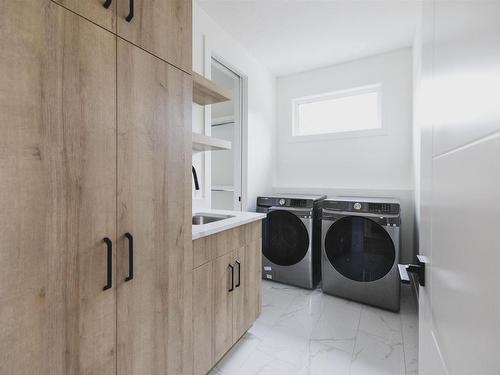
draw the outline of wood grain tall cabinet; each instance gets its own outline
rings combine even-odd
[[[116,32],[116,18],[117,14],[116,9],[117,9],[116,0],[52,0],[55,2],[104,28],[112,32]]]
[[[121,37],[186,71],[191,73],[192,59],[192,49],[185,46],[192,46],[192,17],[191,0],[117,0],[117,33]]]
[[[191,117],[191,79],[184,65],[176,67],[162,56],[157,56],[116,35],[116,0],[105,9],[107,1],[81,0],[0,1],[0,268],[0,374],[19,375],[183,375],[192,373],[192,270],[190,152]],[[184,29],[190,29],[190,17],[179,21]],[[190,2],[184,1],[185,12],[191,13]],[[190,43],[178,48],[191,51]],[[171,24],[174,33],[179,25]]]
[[[61,0],[53,0],[68,9],[113,32],[122,38],[187,72],[191,72],[192,58],[192,49],[185,46],[192,46],[192,7],[191,0]]]
[[[192,83],[188,75],[125,41],[118,39],[118,233],[131,233],[133,239],[135,256],[133,280],[119,284],[128,274],[129,261],[125,256],[117,268],[119,277],[117,304],[118,324],[118,371],[120,375],[190,374],[192,365],[191,352],[191,286],[192,282],[191,221],[191,133]],[[129,239],[121,238],[118,252],[127,255]]]

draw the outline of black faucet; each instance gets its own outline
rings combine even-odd
[[[194,181],[195,186],[195,190],[200,190],[197,174],[196,170],[194,166],[192,166],[192,173]]]

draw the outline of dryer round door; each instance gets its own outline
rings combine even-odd
[[[392,269],[395,259],[395,246],[389,234],[384,228],[374,221],[364,217],[354,216],[348,216],[335,221],[328,230],[325,239],[324,247],[325,253],[329,261],[338,272],[349,279],[361,282],[368,282],[377,280],[382,278]]]
[[[277,265],[284,266],[290,266],[299,263],[306,255],[309,249],[310,240],[308,230],[300,218],[292,213],[284,210],[269,211],[267,216],[268,236],[268,243],[263,249],[263,253],[267,259]]]

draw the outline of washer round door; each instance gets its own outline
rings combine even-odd
[[[267,230],[268,236],[266,245],[263,249],[263,253],[265,257],[276,265],[285,266],[290,266],[299,263],[306,255],[309,249],[309,245],[310,241],[308,231],[306,227],[299,217],[290,212],[282,210],[276,210],[268,212],[267,219]]]
[[[346,216],[334,222],[329,229],[325,237],[324,250],[329,261],[338,272],[349,279],[361,282],[368,282],[377,280],[382,278],[392,269],[395,259],[395,249],[394,244],[390,236],[384,228],[374,221],[364,217],[354,216]]]

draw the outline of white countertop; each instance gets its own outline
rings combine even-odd
[[[192,226],[192,239],[194,240],[233,228],[256,221],[264,219],[266,215],[261,213],[249,212],[234,211],[210,209],[204,209],[192,213],[194,214],[192,215],[199,214],[231,215],[233,217],[210,223]]]

